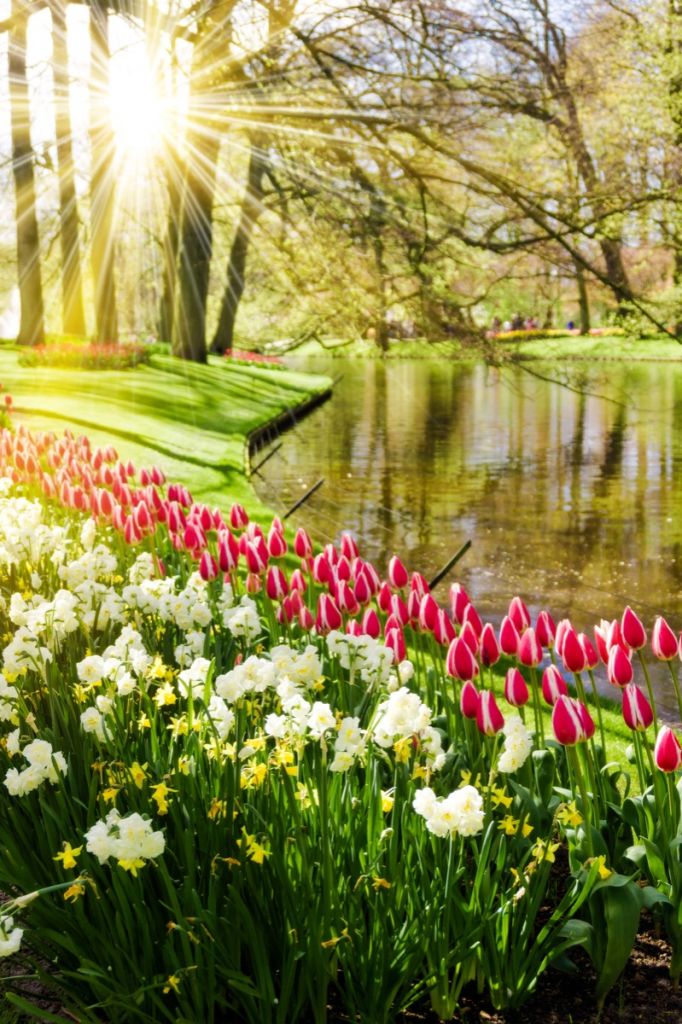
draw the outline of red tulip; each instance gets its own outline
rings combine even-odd
[[[433,631],[439,610],[439,606],[433,597],[428,593],[420,600],[419,615],[419,625],[422,630],[427,631]]]
[[[660,660],[672,660],[678,653],[678,639],[663,616],[657,616],[654,625],[652,633],[651,642],[652,649],[655,657]]]
[[[199,572],[202,579],[206,581],[210,581],[216,578],[218,574],[218,564],[208,550],[204,550],[202,553],[199,566]]]
[[[187,550],[192,551],[203,549],[206,545],[206,539],[200,526],[190,523],[188,523],[184,530],[184,544]]]
[[[550,614],[543,610],[539,612],[535,629],[536,634],[538,641],[543,648],[549,648],[554,645],[556,630],[555,624]]]
[[[390,606],[392,594],[389,584],[387,582],[383,582],[379,589],[377,597],[377,603],[381,611],[386,614],[390,614]]]
[[[290,593],[287,599],[287,601],[291,608],[294,615],[297,615],[304,603],[300,591],[296,589],[292,589],[290,584]]]
[[[364,634],[368,635],[377,640],[381,632],[381,627],[379,619],[374,609],[367,609],[363,616],[361,625]]]
[[[290,584],[291,590],[303,593],[307,590],[307,582],[303,574],[300,569],[296,569],[292,574]]]
[[[409,615],[407,607],[405,603],[400,596],[396,594],[392,594],[390,599],[389,606],[390,613],[395,615],[400,621],[403,626],[407,624],[409,620]]]
[[[417,593],[420,599],[427,593],[429,592],[429,586],[427,581],[423,575],[417,572],[413,572],[410,579],[410,591]]]
[[[561,657],[567,670],[576,674],[583,672],[587,665],[587,661],[586,656],[575,629],[572,627],[567,628],[563,636]]]
[[[470,624],[477,637],[480,638],[483,629],[483,625],[480,617],[473,604],[469,604],[465,609],[462,619],[462,626]]]
[[[472,681],[466,681],[462,687],[460,695],[460,710],[464,717],[473,720],[477,718],[480,701],[480,694],[476,687]]]
[[[259,573],[248,572],[246,578],[245,586],[248,594],[256,594],[262,590],[262,579]]]
[[[247,542],[246,546],[245,555],[248,569],[250,573],[259,575],[265,572],[268,560],[268,554],[264,543],[260,537],[256,540],[251,542]]]
[[[228,530],[224,530],[219,533],[218,542],[218,561],[220,569],[224,573],[229,573],[236,567],[239,557],[239,548],[235,536]]]
[[[490,667],[498,662],[500,655],[500,649],[492,624],[486,623],[482,630],[480,638],[480,652],[481,660],[484,666]]]
[[[462,627],[459,636],[460,640],[466,643],[474,656],[477,657],[479,645],[478,637],[470,623],[465,623]]]
[[[358,549],[356,541],[350,533],[344,532],[341,537],[341,543],[340,545],[342,554],[350,561],[359,556],[358,555]]]
[[[554,665],[550,665],[545,668],[542,678],[542,689],[543,697],[548,705],[553,706],[559,697],[568,695],[568,688],[566,683],[558,668]]]
[[[493,691],[485,690],[480,693],[480,700],[476,720],[479,731],[488,736],[496,735],[504,726],[504,719],[502,714],[497,705]]]
[[[303,605],[298,612],[298,618],[301,628],[309,632],[313,627],[315,623],[312,614],[307,606]]]
[[[450,644],[456,635],[454,627],[447,614],[444,610],[439,608],[435,626],[433,633],[437,642],[443,646]]]
[[[662,771],[667,773],[673,772],[682,767],[682,749],[675,733],[668,726],[662,726],[657,737],[654,750],[654,759],[657,767]]]
[[[499,643],[501,649],[507,656],[513,656],[517,653],[520,640],[518,630],[510,618],[507,615],[503,620],[500,628]]]
[[[411,624],[416,627],[419,621],[419,612],[421,597],[416,591],[410,590],[407,601],[407,606]]]
[[[299,528],[296,533],[294,541],[294,549],[297,556],[302,560],[310,558],[313,552],[312,543],[308,534],[303,528]]]
[[[588,636],[584,633],[581,633],[577,636],[585,656],[586,668],[590,670],[594,669],[599,663],[599,656]]]
[[[334,575],[337,580],[342,580],[347,582],[351,579],[352,573],[350,561],[346,557],[345,555],[341,555],[338,560],[334,568]]]
[[[562,658],[563,644],[564,638],[567,631],[572,628],[572,624],[569,619],[562,619],[556,627],[555,636],[555,650]]]
[[[288,624],[292,622],[297,612],[293,607],[290,597],[286,596],[282,601],[276,615],[277,621],[281,624]]]
[[[404,660],[406,656],[406,646],[403,631],[400,629],[391,629],[385,637],[384,642],[384,646],[392,650],[394,655],[394,661],[398,663]]]
[[[367,604],[371,598],[372,595],[367,576],[363,568],[355,575],[355,584],[354,589],[356,598],[361,605]]]
[[[337,591],[337,600],[340,610],[350,615],[355,615],[359,610],[359,604],[351,587],[343,579],[339,583]]]
[[[129,545],[135,545],[141,541],[142,535],[136,524],[132,515],[130,515],[125,519],[124,530],[124,534],[125,542]]]
[[[612,647],[617,645],[626,648],[629,646],[623,634],[620,622],[615,618],[610,624],[607,631],[607,649],[610,651]]]
[[[623,690],[623,702],[622,707],[623,717],[628,727],[634,731],[645,731],[653,721],[653,711],[647,698],[641,690],[633,683],[628,683]]]
[[[342,623],[342,616],[333,598],[330,595],[322,593],[318,600],[317,614],[315,624],[319,633],[326,633],[332,630],[339,629]]]
[[[552,714],[552,726],[556,741],[565,746],[572,746],[587,739],[580,701],[561,694],[555,702]]]
[[[269,531],[267,543],[268,553],[271,558],[278,558],[282,557],[286,554],[288,547],[285,536],[273,527]]]
[[[542,648],[537,640],[535,633],[532,627],[527,627],[520,638],[517,653],[520,663],[528,667],[534,667],[540,664],[543,656]]]
[[[446,667],[447,671],[450,675],[463,681],[472,680],[478,673],[478,666],[474,656],[466,642],[457,637],[451,643],[446,659]]]
[[[522,675],[518,669],[514,667],[509,669],[506,675],[504,691],[507,702],[516,707],[524,706],[528,701],[530,696],[528,687]]]
[[[512,598],[509,606],[508,615],[516,627],[518,632],[521,633],[530,626],[530,616],[527,607],[523,601],[518,595]]]
[[[633,611],[629,605],[624,610],[621,621],[621,628],[623,637],[627,645],[634,650],[638,650],[645,646],[647,639],[647,635],[642,623],[634,611]]]
[[[449,597],[452,617],[457,624],[462,624],[465,609],[470,604],[470,600],[466,591],[459,583],[455,583],[450,586]]]
[[[247,526],[249,520],[246,512],[242,505],[236,503],[232,505],[230,512],[230,523],[234,529],[242,529]]]
[[[393,556],[389,561],[388,570],[388,578],[391,585],[394,589],[402,589],[407,586],[409,578],[407,571],[401,561],[397,556]]]
[[[346,634],[356,636],[362,636],[363,632],[362,628],[360,624],[357,620],[353,619],[349,619],[346,624]]]
[[[609,682],[613,685],[623,687],[632,682],[633,676],[633,670],[630,658],[624,649],[618,645],[611,648],[607,665],[607,675]]]
[[[388,617],[384,625],[384,636],[390,630],[395,628],[402,629],[402,624],[399,618],[391,613]]]
[[[314,557],[312,568],[312,574],[316,583],[321,584],[329,583],[333,577],[332,570],[327,558],[322,552]]]
[[[266,582],[266,592],[269,598],[274,601],[280,601],[289,593],[289,588],[287,580],[281,569],[277,566],[270,566],[267,573]]]

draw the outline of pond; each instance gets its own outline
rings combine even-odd
[[[443,583],[437,595],[446,600],[448,583],[459,578],[481,612],[498,624],[512,595],[519,593],[534,611],[547,607],[557,620],[566,615],[587,632],[601,618],[619,617],[626,603],[632,604],[650,626],[656,613],[664,613],[675,630],[682,628],[682,363],[528,365],[499,369],[483,365],[421,361],[342,361],[337,359],[308,361],[307,368],[340,377],[331,400],[281,438],[283,445],[254,478],[256,489],[271,506],[284,511],[321,476],[325,484],[292,518],[320,542],[337,539],[344,528],[361,538],[361,553],[383,569],[393,552],[430,578],[468,538],[473,546]]]

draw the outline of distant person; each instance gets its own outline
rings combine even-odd
[[[524,325],[524,320],[520,313],[517,312],[513,317],[512,322],[511,329],[515,331],[518,330],[522,330]]]
[[[569,320],[566,326],[569,331],[571,331],[575,329],[575,324],[573,320]]]

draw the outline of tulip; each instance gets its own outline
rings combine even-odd
[[[553,706],[560,696],[564,696],[568,695],[568,688],[566,682],[557,667],[553,665],[549,665],[545,669],[542,676],[542,691],[543,697],[548,705]]]
[[[554,645],[556,630],[555,624],[550,614],[543,610],[539,612],[535,629],[537,639],[543,648],[548,648]]]
[[[678,642],[675,634],[670,627],[664,617],[657,616],[653,628],[651,640],[651,644],[654,655],[657,659],[668,661],[673,659],[678,653]]]
[[[460,709],[463,716],[474,721],[477,717],[480,701],[480,694],[476,687],[472,681],[466,681],[462,687],[460,695]]]
[[[502,714],[497,705],[493,691],[485,690],[480,693],[480,699],[476,719],[478,730],[488,736],[494,736],[504,727],[504,719]]]
[[[301,559],[307,559],[311,557],[313,552],[312,543],[308,534],[303,528],[299,528],[296,533],[294,541],[294,549],[297,556]]]
[[[647,635],[642,623],[634,611],[633,611],[629,605],[624,610],[621,621],[621,631],[626,644],[633,650],[638,650],[645,646],[647,639]]]
[[[145,501],[139,503],[134,512],[135,523],[142,534],[149,530],[153,530],[153,520],[149,509]]]
[[[577,636],[585,656],[586,668],[590,670],[594,669],[599,664],[599,656],[588,636],[584,633],[581,633]]]
[[[280,624],[288,624],[292,622],[296,614],[292,604],[291,600],[288,596],[283,599],[276,616],[277,620]]]
[[[486,623],[482,630],[480,637],[480,655],[483,666],[490,667],[498,662],[500,655],[500,648],[493,627],[490,623]]]
[[[332,630],[339,629],[342,623],[342,616],[333,598],[329,595],[324,593],[319,596],[315,625],[319,633],[326,633]]]
[[[552,714],[552,727],[556,740],[564,746],[572,746],[587,739],[580,702],[566,695],[560,695],[555,702]]]
[[[312,568],[312,574],[316,583],[321,584],[329,583],[332,579],[332,569],[325,555],[321,553],[314,557]]]
[[[423,575],[417,572],[413,572],[410,579],[410,591],[416,593],[420,599],[427,593],[429,592],[429,586],[427,581]]]
[[[629,646],[623,635],[621,624],[616,618],[610,624],[607,631],[607,649],[610,651],[613,646],[617,645],[626,648]]]
[[[575,674],[579,674],[585,670],[587,666],[587,661],[585,653],[574,628],[570,626],[565,631],[563,636],[561,656],[567,670]]]
[[[623,687],[632,682],[633,676],[633,670],[630,658],[624,649],[618,645],[611,648],[607,665],[607,675],[609,682],[613,685]]]
[[[622,709],[623,717],[627,726],[634,731],[645,731],[653,721],[653,710],[648,700],[642,691],[633,683],[627,683],[623,690],[623,700]]]
[[[450,644],[456,635],[454,627],[447,614],[443,609],[439,609],[433,632],[435,638],[438,643],[444,646]]]
[[[406,625],[409,620],[409,615],[407,606],[400,596],[396,594],[392,594],[390,598],[389,607],[389,612],[399,618],[402,626]]]
[[[381,611],[386,614],[390,614],[390,607],[392,594],[388,582],[383,582],[379,589],[377,597],[377,603]]]
[[[136,524],[133,516],[129,515],[125,520],[124,529],[124,537],[127,544],[132,546],[140,542],[142,538],[142,535]]]
[[[233,529],[242,529],[247,526],[249,520],[246,512],[242,505],[236,503],[232,505],[230,512],[230,522]]]
[[[472,680],[478,673],[478,666],[475,658],[471,650],[465,641],[457,636],[452,642],[448,651],[446,662],[446,667],[448,674],[463,681]]]
[[[267,545],[269,556],[272,558],[281,558],[286,554],[288,546],[283,534],[272,526],[268,534]]]
[[[460,583],[455,583],[450,586],[449,596],[452,619],[458,624],[462,623],[465,610],[470,603],[469,596]]]
[[[267,550],[262,542],[259,546],[258,541],[247,542],[246,547],[245,554],[247,566],[250,573],[259,575],[264,572],[268,562]]]
[[[682,748],[675,734],[672,729],[666,726],[662,726],[657,737],[654,750],[654,760],[657,767],[662,771],[668,773],[673,772],[682,767]]]
[[[298,613],[298,618],[300,627],[309,632],[313,627],[315,623],[311,611],[303,604]]]
[[[595,724],[586,705],[580,701],[577,701],[578,709],[585,735],[585,739],[587,740],[591,739],[595,732]]]
[[[336,565],[340,556],[335,547],[332,543],[328,543],[324,548],[324,553],[329,563],[332,567]]]
[[[530,616],[526,605],[520,597],[516,596],[512,598],[509,607],[508,616],[516,627],[518,632],[521,633],[530,626]]]
[[[520,671],[514,667],[509,669],[506,675],[504,689],[505,698],[509,704],[518,707],[525,705],[528,701],[530,696],[528,687]]]
[[[347,582],[341,580],[338,585],[337,592],[337,603],[342,611],[352,616],[358,613],[360,606],[356,598],[353,590]]]
[[[433,631],[437,618],[439,607],[437,603],[430,593],[426,593],[420,602],[418,621],[420,628],[425,631]]]
[[[228,529],[220,532],[218,540],[218,561],[220,569],[224,573],[228,573],[234,570],[238,562],[239,556],[239,548],[235,537]]]
[[[248,594],[255,594],[261,591],[262,587],[262,580],[260,574],[249,572],[246,577],[245,587]]]
[[[395,628],[402,629],[402,624],[399,618],[391,613],[388,617],[384,625],[384,635],[390,630]]]
[[[372,593],[367,574],[363,567],[356,576],[354,589],[356,598],[360,605],[365,605],[371,600]]]
[[[401,561],[397,556],[393,556],[389,561],[388,570],[388,578],[391,585],[394,589],[402,589],[407,585],[409,578],[407,571]]]
[[[300,591],[296,589],[291,589],[291,581],[290,584],[290,592],[287,601],[291,608],[294,615],[297,615],[304,603]]]
[[[520,663],[528,667],[534,667],[540,664],[543,656],[542,648],[537,640],[536,634],[532,627],[527,627],[520,638],[517,653]]]
[[[291,591],[297,591],[303,593],[307,590],[308,583],[300,569],[296,569],[292,574],[290,582]]]
[[[483,625],[480,617],[473,604],[469,604],[465,609],[462,619],[462,626],[469,624],[474,631],[477,637],[480,638],[483,629]]]
[[[379,590],[381,585],[381,580],[376,570],[372,564],[368,562],[365,562],[363,568],[369,584],[370,588],[372,594],[376,594]]]
[[[341,554],[349,561],[351,561],[359,555],[357,544],[353,536],[349,533],[344,532],[341,537]]]
[[[199,566],[199,572],[202,579],[206,581],[211,581],[217,577],[219,569],[217,563],[209,551],[205,550],[202,553]]]
[[[281,569],[277,566],[270,566],[267,573],[266,582],[266,592],[269,598],[274,601],[280,601],[289,593],[289,586],[286,578]]]
[[[334,575],[337,580],[342,580],[347,582],[351,579],[352,573],[350,561],[343,555],[341,555],[334,568]]]
[[[200,526],[190,523],[184,528],[184,545],[188,551],[193,551],[205,548],[206,544],[206,539]]]
[[[504,654],[509,656],[513,656],[517,654],[520,639],[518,631],[516,627],[510,618],[507,615],[502,621],[500,629],[499,645]]]
[[[562,657],[563,645],[564,638],[567,631],[573,627],[569,619],[562,619],[556,627],[555,638],[555,650],[560,657]]]
[[[370,608],[365,611],[361,623],[363,633],[377,640],[381,632],[381,625],[379,619],[375,610]]]
[[[362,636],[363,632],[362,628],[360,624],[357,620],[353,619],[349,619],[346,624],[346,634],[354,636]]]
[[[392,650],[394,655],[394,661],[398,663],[404,660],[406,656],[406,646],[404,636],[402,629],[391,629],[385,637],[384,642],[384,646]]]

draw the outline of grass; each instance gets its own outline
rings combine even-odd
[[[17,349],[0,349],[0,381],[13,396],[17,422],[30,428],[87,434],[95,444],[115,444],[121,455],[139,465],[159,464],[171,480],[182,481],[199,501],[224,506],[233,501],[244,502],[258,516],[268,512],[256,499],[245,475],[244,453],[247,437],[253,430],[330,385],[325,377],[230,363],[213,358],[206,366],[181,362],[169,356],[154,354],[149,365],[130,370],[97,372],[49,367],[20,367]]]

